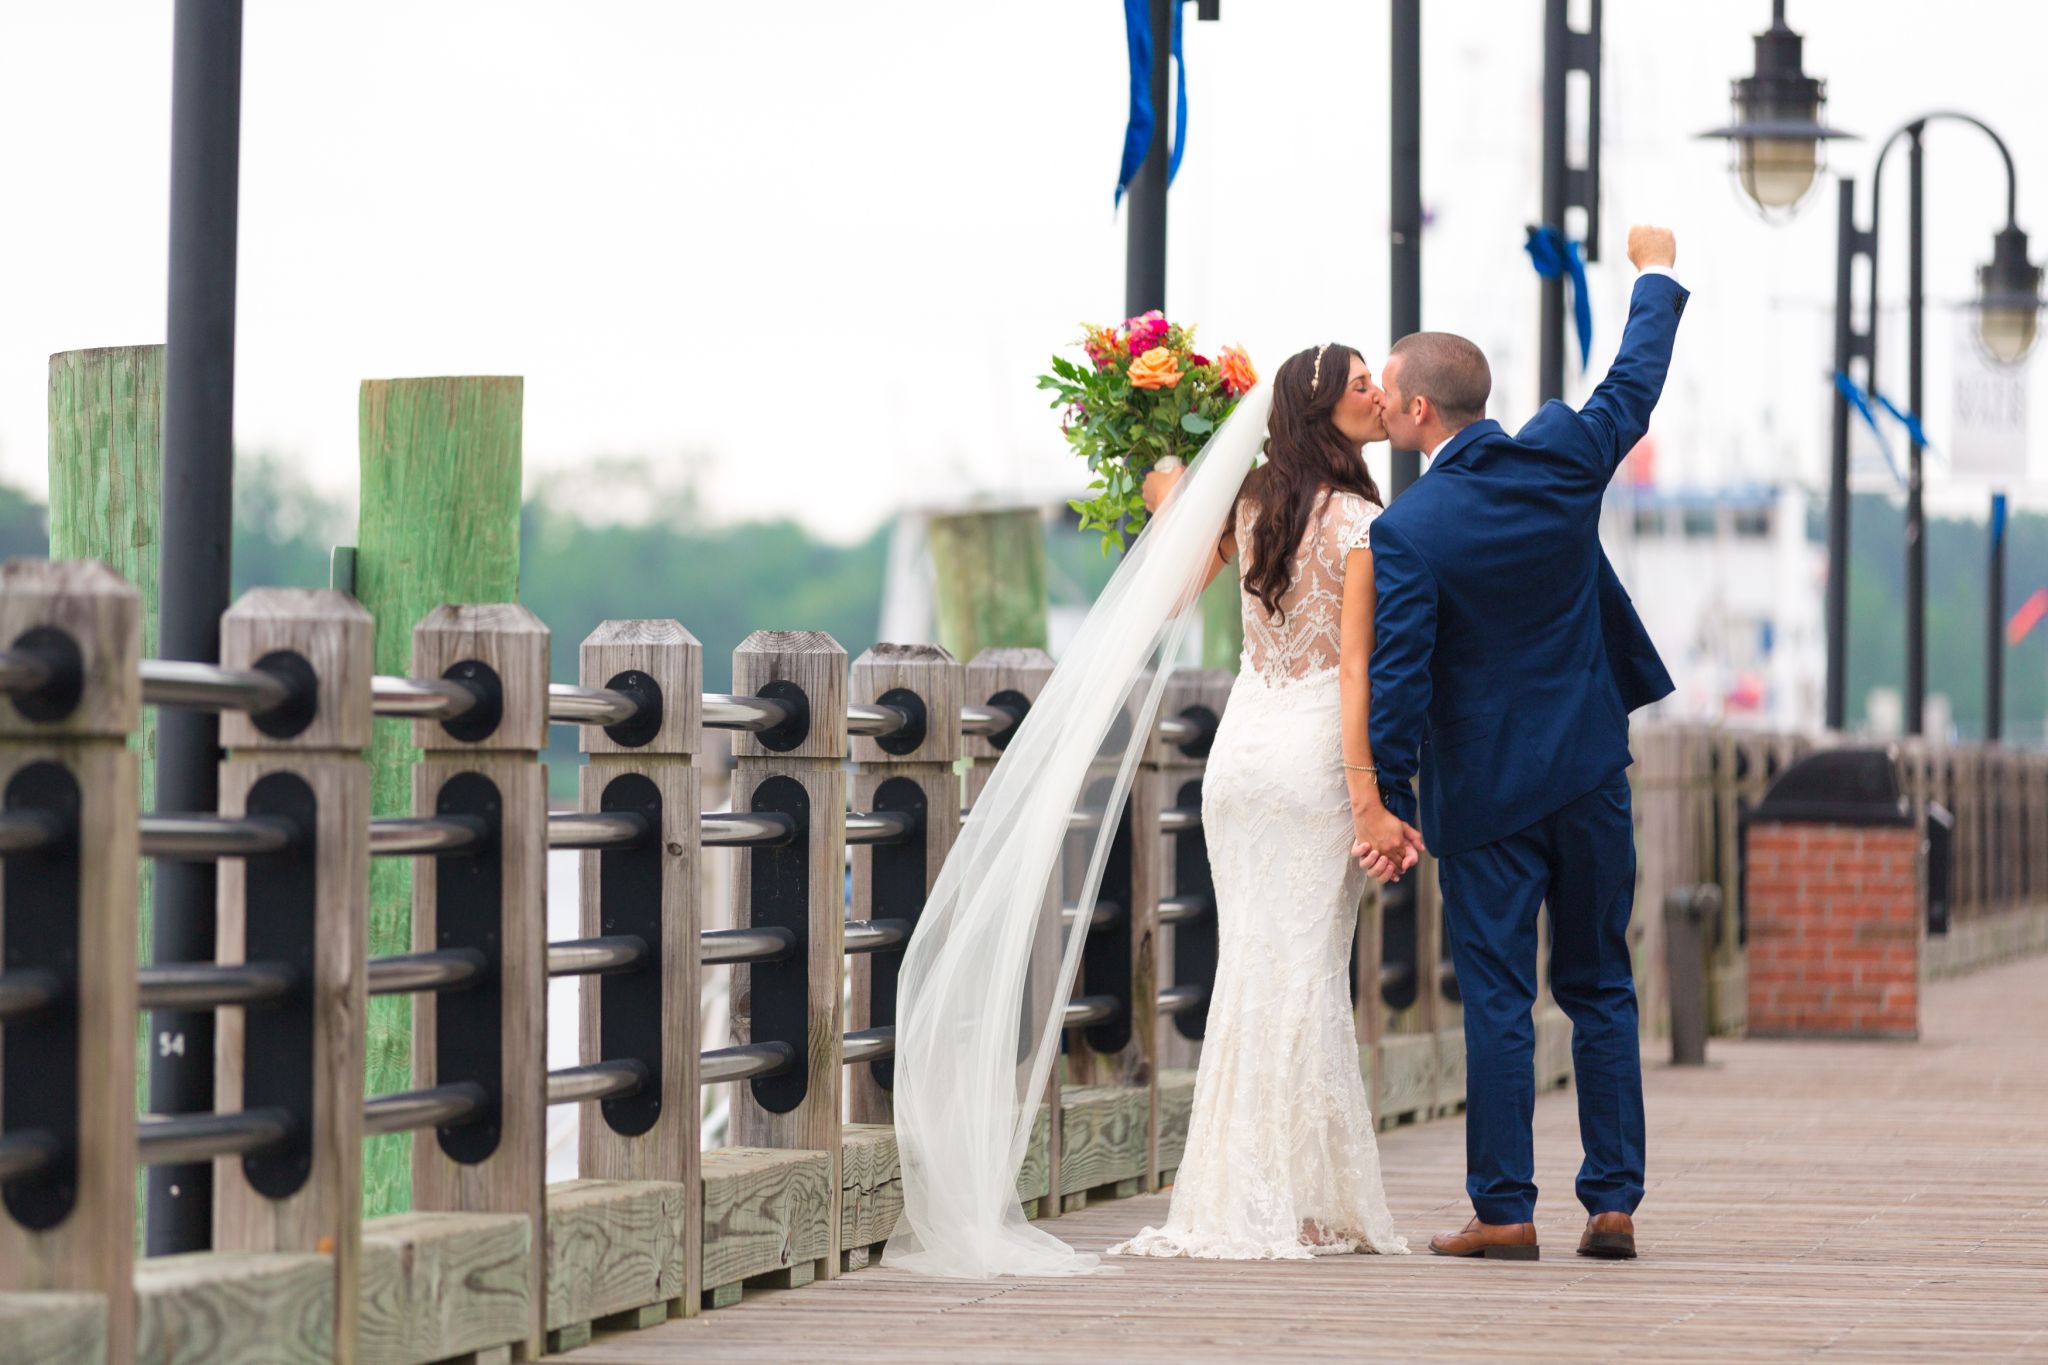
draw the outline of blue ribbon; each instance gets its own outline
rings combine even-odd
[[[1834,381],[1838,390],[1855,410],[1872,433],[1889,470],[1902,487],[1907,483],[1878,423],[1876,414],[1864,390],[1845,373],[1838,371],[1834,375]]]
[[[1924,449],[1932,449],[1932,444],[1925,432],[1921,422],[1917,415],[1900,409],[1888,398],[1880,392],[1873,390],[1870,395],[1893,418],[1904,426],[1913,441]]]
[[[1149,152],[1158,119],[1152,104],[1150,75],[1154,50],[1148,0],[1124,0],[1130,75],[1130,103],[1123,154],[1114,201],[1119,204]],[[1169,186],[1176,176],[1184,152],[1187,116],[1186,76],[1182,42],[1183,29],[1182,14],[1184,0],[1173,0],[1170,54],[1178,75],[1174,135],[1168,166]]]
[[[1586,279],[1582,246],[1578,241],[1567,241],[1559,229],[1550,225],[1528,226],[1525,247],[1538,274],[1544,279],[1553,279],[1568,272],[1572,284],[1574,320],[1583,370],[1589,362],[1592,331],[1592,316]]]

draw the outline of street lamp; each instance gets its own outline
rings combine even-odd
[[[1978,332],[1987,352],[2000,364],[2013,365],[2025,358],[2036,339],[2039,313],[2043,305],[2041,290],[2043,269],[2028,261],[2027,234],[2011,221],[1995,235],[1992,261],[1979,269]]]
[[[1774,0],[1772,26],[1755,37],[1755,72],[1732,83],[1734,124],[1699,135],[1727,140],[1731,145],[1733,175],[1743,193],[1767,219],[1782,221],[1796,212],[1818,181],[1828,139],[1850,135],[1829,128],[1824,121],[1825,81],[1807,75],[1803,68],[1803,37],[1786,26],[1784,0]]]

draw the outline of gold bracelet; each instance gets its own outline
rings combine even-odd
[[[1357,765],[1346,762],[1342,766],[1347,770],[1368,773],[1377,776],[1378,770],[1377,766]]]

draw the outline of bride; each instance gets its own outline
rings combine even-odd
[[[1387,1211],[1350,1008],[1347,974],[1364,875],[1349,854],[1358,841],[1413,865],[1420,839],[1381,807],[1366,733],[1374,594],[1368,528],[1381,503],[1362,456],[1364,444],[1386,438],[1382,395],[1358,352],[1334,343],[1299,352],[1246,398],[1183,475],[1153,474],[1146,497],[1159,511],[1112,579],[1006,749],[933,887],[900,974],[895,1105],[905,1207],[885,1261],[924,1273],[961,1277],[1087,1273],[1099,1263],[1024,1219],[1014,1186],[1049,1071],[1116,821],[1101,820],[1050,989],[1030,989],[1035,949],[1059,923],[1058,863],[1076,809],[1101,799],[1099,774],[1115,765],[1106,809],[1120,810],[1198,594],[1233,554],[1241,560],[1245,645],[1242,666],[1207,762],[1202,805],[1221,946],[1188,1138],[1165,1227],[1141,1231],[1110,1254],[1252,1259],[1407,1250]]]

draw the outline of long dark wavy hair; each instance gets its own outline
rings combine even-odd
[[[1282,615],[1280,600],[1291,585],[1293,560],[1320,490],[1356,492],[1376,505],[1383,505],[1381,495],[1355,445],[1334,425],[1333,410],[1347,389],[1350,360],[1361,353],[1340,343],[1303,350],[1283,363],[1277,371],[1263,464],[1248,477],[1239,497],[1259,510],[1248,554],[1240,554],[1240,563],[1247,566],[1242,583],[1275,620]],[[1322,351],[1319,374],[1315,358]]]

